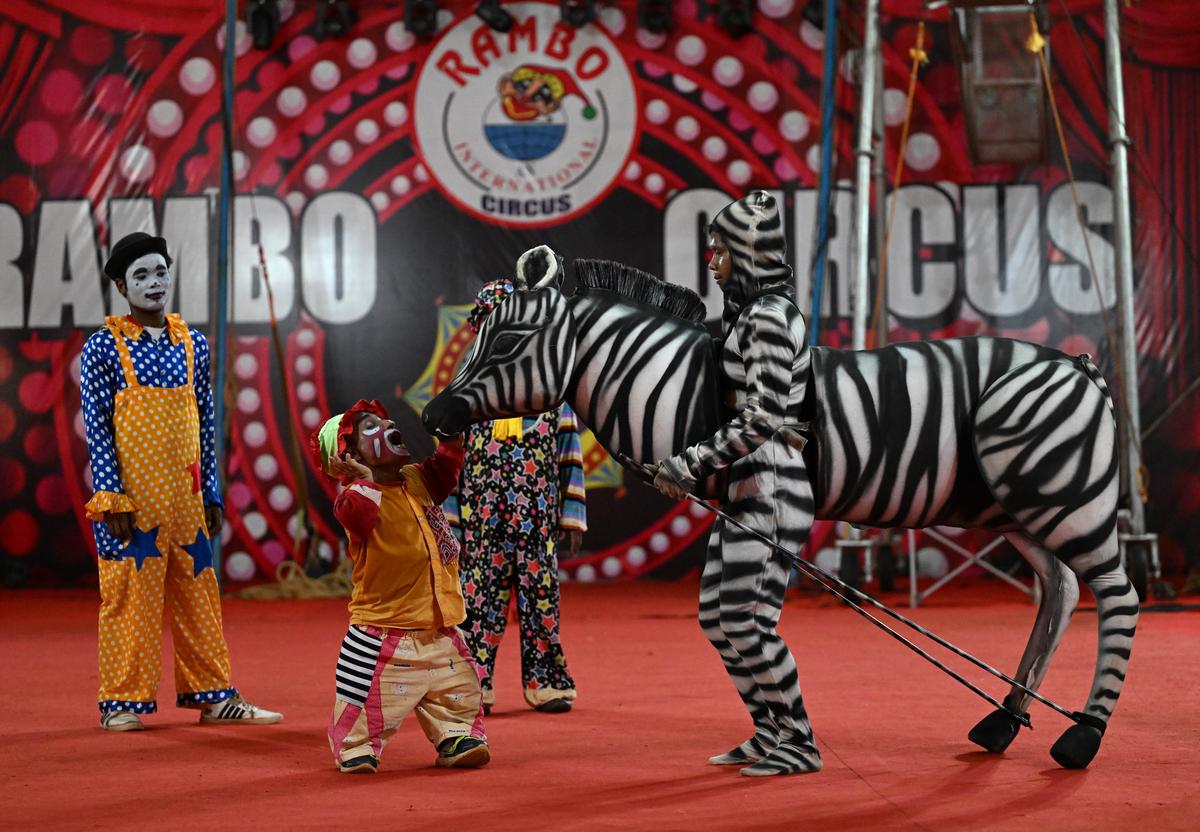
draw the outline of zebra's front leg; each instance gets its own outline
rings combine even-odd
[[[1038,690],[1079,598],[1079,590],[1075,576],[1067,566],[1022,533],[1006,534],[1007,540],[1031,563],[1042,589],[1042,595],[1034,625],[1014,678],[1028,688]],[[969,740],[991,753],[1002,753],[1019,733],[1020,725],[1014,714],[1025,715],[1031,696],[1013,685],[1003,703],[1004,707],[994,711],[974,726],[967,736]]]

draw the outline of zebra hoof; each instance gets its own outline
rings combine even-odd
[[[1006,750],[1018,733],[1022,724],[1007,709],[996,709],[979,722],[968,734],[968,739],[990,753],[1000,753]]]
[[[1080,723],[1072,726],[1065,731],[1051,748],[1050,753],[1053,759],[1061,766],[1068,769],[1085,769],[1098,752],[1103,735],[1103,729],[1092,724]]]

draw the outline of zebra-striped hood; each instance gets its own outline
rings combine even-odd
[[[710,223],[709,230],[718,233],[726,243],[731,253],[732,275],[723,288],[725,299],[725,324],[732,324],[743,306],[752,298],[766,292],[793,297],[794,291],[791,266],[787,263],[786,246],[780,210],[774,197],[764,191],[754,191],[745,197],[726,206]]]

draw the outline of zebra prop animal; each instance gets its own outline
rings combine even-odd
[[[1037,618],[1014,677],[1033,691],[1040,686],[1078,600],[1077,577],[1089,586],[1098,607],[1099,641],[1096,668],[1086,705],[1050,751],[1063,767],[1084,768],[1094,757],[1125,680],[1138,613],[1136,594],[1119,564],[1116,536],[1117,470],[1114,421],[1103,380],[1090,362],[1043,347],[1002,338],[979,337],[895,344],[878,350],[852,352],[812,347],[807,394],[798,414],[810,423],[802,458],[811,477],[815,517],[882,527],[960,526],[1001,532],[1030,563],[1043,587]],[[565,399],[605,448],[649,465],[713,435],[719,424],[711,339],[703,325],[703,304],[693,292],[619,265],[576,260],[579,287],[571,298],[560,293],[561,264],[544,246],[542,258],[523,256],[524,266],[539,265],[537,273],[519,269],[516,292],[490,316],[454,381],[427,405],[422,420],[431,431],[452,435],[472,421],[538,413]],[[1030,697],[1014,686],[999,708],[973,727],[968,738],[990,752],[1002,752],[1015,737]],[[697,488],[708,497],[720,495],[719,480],[712,476]]]

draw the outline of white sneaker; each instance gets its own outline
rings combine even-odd
[[[199,722],[203,724],[273,724],[281,722],[283,718],[283,714],[255,706],[240,696],[205,707],[202,711]]]
[[[135,713],[127,711],[110,711],[101,715],[101,726],[106,730],[118,732],[144,730],[145,726]]]

